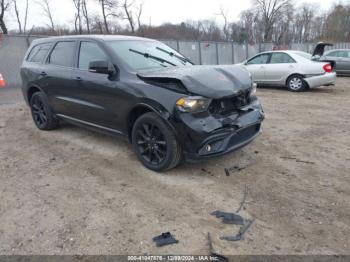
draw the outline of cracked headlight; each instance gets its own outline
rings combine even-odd
[[[182,112],[192,112],[190,113],[202,112],[207,111],[211,101],[210,99],[198,96],[191,96],[187,97],[181,98],[176,102],[176,108]]]

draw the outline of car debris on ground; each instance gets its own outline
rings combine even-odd
[[[210,233],[208,231],[208,239],[210,255],[215,258],[216,258],[216,261],[223,262],[227,262],[229,261],[227,257],[224,256],[219,254],[214,250],[211,237]]]
[[[237,235],[233,236],[224,236],[220,238],[221,240],[232,241],[237,241],[244,240],[244,235],[246,232],[251,226],[255,221],[255,219],[251,219],[253,220],[246,220],[246,222],[240,229]]]
[[[254,160],[247,163],[244,163],[236,164],[230,167],[224,169],[226,176],[230,176],[232,173],[236,173],[241,171],[256,163]]]
[[[230,213],[219,211],[215,211],[210,214],[219,218],[223,218],[222,222],[225,224],[243,225],[244,225],[244,219],[239,215],[234,213]]]
[[[313,165],[316,164],[315,162],[302,160],[295,157],[287,157],[281,156],[283,157],[279,157],[282,159],[289,160],[294,160],[298,163],[301,163]]]
[[[169,232],[165,232],[167,233],[162,233],[162,234],[153,238],[153,240],[156,244],[157,247],[160,247],[173,244],[177,244],[179,241],[175,239],[173,235]]]
[[[237,235],[231,236],[224,236],[220,238],[221,240],[232,241],[239,241],[244,239],[244,235],[246,232],[251,226],[255,221],[255,218],[251,220],[247,219],[245,219],[241,216],[238,213],[243,209],[248,193],[248,188],[249,187],[245,186],[242,199],[238,208],[235,213],[230,213],[219,211],[215,211],[210,214],[219,218],[223,218],[222,222],[226,224],[241,225],[241,226]]]

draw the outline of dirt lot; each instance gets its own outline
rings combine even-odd
[[[200,164],[185,164],[174,170],[165,174],[152,173],[140,165],[128,143],[114,138],[98,134],[66,124],[56,131],[42,132],[35,128],[18,89],[0,90],[0,254],[208,254],[207,232],[211,232],[216,250],[224,254],[350,254],[350,112],[350,78],[339,78],[336,87],[321,88],[298,94],[278,89],[259,89],[258,94],[263,103],[267,117],[262,135],[254,142],[245,148],[229,155]],[[234,211],[239,205],[246,184],[249,188],[249,194],[242,215],[247,218],[256,218],[256,222],[249,230],[243,242],[225,242],[218,238],[223,235],[233,235],[239,230],[238,226],[226,225],[208,214],[215,210]],[[180,242],[176,245],[160,248],[155,247],[151,237],[167,231],[172,231]],[[224,168],[237,165],[250,165],[245,169],[230,176],[225,175]]]

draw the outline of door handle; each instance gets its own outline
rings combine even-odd
[[[80,77],[78,76],[74,78],[76,79],[75,80],[77,81],[81,81],[84,80]]]
[[[39,74],[42,76],[47,76],[47,73],[44,71],[43,71]]]

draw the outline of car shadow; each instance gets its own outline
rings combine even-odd
[[[137,166],[131,167],[137,169],[144,168],[137,158],[132,146],[128,141],[128,140],[122,137],[98,132],[93,130],[62,121],[60,124],[60,128],[56,131],[60,132],[60,140],[74,141],[74,143],[70,143],[70,146],[76,149],[83,149],[92,150],[98,154],[103,154],[103,158],[113,160],[113,156],[116,155],[123,154],[130,163],[131,166],[135,165]],[[250,165],[253,162],[255,157],[251,158],[257,153],[246,147],[235,151],[227,154],[227,155],[215,157],[211,159],[191,163],[183,160],[180,165],[174,169],[158,174],[162,175],[164,174],[174,176],[188,176],[189,174],[193,175],[208,176],[218,176],[225,175],[225,168],[229,168],[244,163],[249,163],[246,165]],[[214,172],[218,169],[221,169],[220,173]]]

